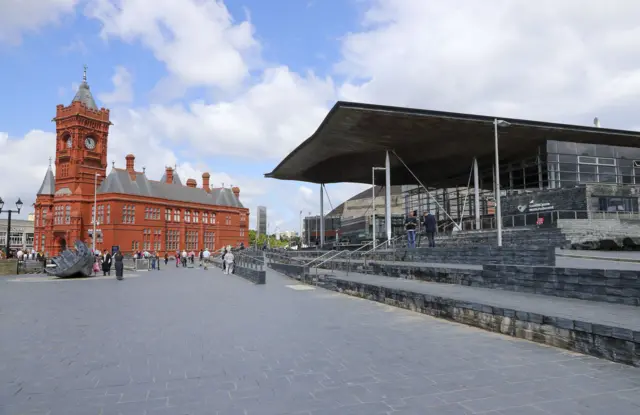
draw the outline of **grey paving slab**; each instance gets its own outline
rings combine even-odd
[[[640,327],[640,308],[632,306],[548,296],[494,289],[428,282],[358,273],[348,273],[335,270],[330,272],[337,278],[344,280],[371,284],[379,286],[405,290],[419,293],[472,302],[498,307],[587,322],[625,328],[638,331]],[[318,270],[318,272],[326,274],[328,270]]]
[[[32,278],[0,280],[0,409],[2,415],[35,414],[137,414],[146,415],[179,414],[306,415],[337,414],[528,414],[593,413],[640,413],[640,370],[479,330],[320,289],[294,290],[297,283],[269,270],[268,285],[257,286],[215,269],[169,269],[138,274],[136,278],[60,281]]]

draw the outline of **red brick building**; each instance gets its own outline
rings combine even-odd
[[[50,165],[37,195],[35,206],[34,249],[56,256],[66,245],[70,246],[77,240],[81,240],[91,247],[94,215],[94,193],[97,200],[96,249],[104,252],[118,246],[123,253],[138,251],[170,253],[180,250],[218,249],[227,245],[238,246],[241,242],[248,246],[249,238],[248,226],[249,212],[239,200],[240,188],[210,188],[208,172],[202,175],[203,186],[198,188],[194,179],[188,179],[185,186],[175,170],[168,166],[160,181],[148,179],[145,172],[136,171],[134,155],[127,155],[125,169],[112,167],[107,175],[107,154],[109,126],[109,109],[97,108],[87,83],[85,73],[83,80],[70,106],[58,105],[56,109],[56,131],[55,178]]]

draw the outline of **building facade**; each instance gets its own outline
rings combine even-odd
[[[264,206],[258,206],[257,209],[257,224],[256,228],[258,236],[259,235],[267,235],[267,208]]]
[[[47,255],[55,255],[79,239],[92,246],[94,236],[96,249],[103,252],[119,249],[126,254],[139,251],[170,253],[180,250],[218,249],[227,245],[249,244],[248,230],[249,212],[239,200],[240,188],[212,188],[209,183],[209,172],[202,175],[202,187],[198,188],[195,179],[188,179],[185,186],[175,170],[168,166],[160,181],[148,179],[145,172],[136,171],[134,154],[127,155],[125,169],[113,167],[107,175],[107,151],[110,122],[108,109],[97,107],[87,84],[85,71],[84,78],[70,106],[57,105],[55,120],[56,126],[55,176],[50,164],[36,198],[34,220],[34,249]]]
[[[34,246],[34,221],[28,220],[12,219],[11,224],[10,246],[10,250],[17,251],[21,249],[28,252],[32,250]],[[0,250],[4,251],[7,244],[7,230],[8,220],[3,218],[0,222]]]

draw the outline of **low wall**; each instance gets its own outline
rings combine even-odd
[[[266,271],[256,268],[252,268],[236,265],[234,267],[234,275],[237,275],[255,284],[261,285],[262,284],[266,284]],[[214,265],[222,269],[223,268],[223,264],[221,260],[212,261]]]
[[[492,264],[537,265],[555,265],[556,261],[555,248],[549,245],[540,247],[515,247],[505,246],[501,247],[486,245],[470,245],[462,247],[450,246],[443,247],[388,250],[384,249],[373,252],[358,252],[351,254],[352,259],[360,260],[365,259],[373,261],[391,261],[456,264],[473,264],[477,265]],[[310,260],[326,254],[323,259],[332,258],[327,252],[333,252],[338,253],[338,251],[319,251],[304,253],[292,253],[287,255]],[[344,254],[335,258],[347,258],[349,254]],[[279,261],[278,257],[273,260]]]
[[[14,275],[17,273],[18,261],[16,260],[9,259],[7,260],[0,260],[0,275]]]
[[[580,244],[593,241],[610,240],[614,241],[620,248],[624,247],[624,238],[631,238],[636,244],[640,244],[640,226],[637,221],[626,220],[622,220],[614,218],[606,219],[562,219],[558,220],[557,226],[564,234],[571,244]]]
[[[438,297],[403,290],[399,290],[367,284],[330,278],[316,282],[321,287],[354,296],[359,297],[484,329],[490,331],[549,345],[610,360],[616,362],[640,367],[640,355],[635,351],[640,350],[640,333],[627,329],[596,324],[584,321],[573,320],[509,309],[494,307],[483,304]]]
[[[413,279],[423,281],[498,289],[593,301],[598,301],[636,306],[640,306],[640,272],[615,270],[562,268],[546,266],[502,265],[483,265],[481,269],[455,268],[455,264],[449,267],[432,266],[428,264],[407,264],[400,262],[390,263],[371,261],[364,268],[362,262],[358,263],[335,259],[323,264],[323,269],[374,274],[387,277]],[[289,276],[300,275],[298,268],[291,268]]]
[[[472,285],[485,287],[579,299],[640,306],[640,272],[616,270],[579,269],[552,267],[531,267],[500,265],[484,265],[481,279]]]
[[[436,263],[463,264],[475,264],[479,265],[490,264],[540,265],[555,265],[555,248],[550,246],[523,248],[487,246],[467,246],[463,248],[455,247],[445,247],[404,249],[392,251],[387,250],[374,252],[365,255],[357,253],[351,257],[355,259],[362,259],[366,258],[371,260]]]

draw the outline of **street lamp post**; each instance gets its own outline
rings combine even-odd
[[[298,241],[300,242],[298,243],[299,247],[297,248],[301,249],[302,248],[302,244],[303,238],[302,240],[303,234],[303,228],[302,215],[303,211],[301,210],[300,209],[299,215],[300,231]]]
[[[16,203],[17,210],[3,209],[4,205],[4,201],[0,197],[0,214],[5,210],[8,214],[7,230],[6,243],[6,258],[9,258],[10,250],[11,226],[12,213],[20,214],[21,209],[23,205],[23,203],[19,197],[18,201]]]
[[[497,237],[497,243],[498,247],[502,247],[502,226],[501,203],[500,171],[499,166],[499,140],[498,127],[507,127],[511,124],[503,120],[494,119],[494,135],[495,157],[495,203],[496,205],[495,210]]]
[[[372,218],[372,250],[375,250],[376,246],[376,215],[375,192],[375,171],[386,170],[386,168],[380,167],[372,167],[372,211],[373,209]]]
[[[96,173],[94,179],[94,200],[93,225],[92,246],[92,250],[95,255],[96,247],[96,233],[97,211],[97,180],[100,175],[99,173]]]

